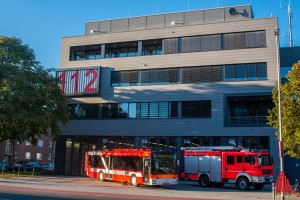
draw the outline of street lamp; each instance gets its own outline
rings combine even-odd
[[[275,27],[274,32],[276,39],[276,46],[277,62],[278,82],[278,86],[277,84],[278,90],[278,119],[279,127],[278,125],[279,137],[279,148],[280,168],[280,173],[276,181],[276,191],[279,192],[280,190],[281,198],[283,200],[284,200],[284,194],[287,193],[291,193],[295,194],[295,192],[291,187],[288,180],[285,175],[284,170],[284,160],[283,162],[284,156],[283,142],[282,133],[282,119],[281,100],[281,84],[280,65],[279,45],[279,29]]]

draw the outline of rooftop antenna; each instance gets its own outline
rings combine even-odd
[[[290,47],[293,47],[293,43],[292,32],[292,23],[291,18],[293,17],[291,11],[290,4],[290,0],[289,0],[288,9],[288,18],[289,32],[289,41]]]
[[[293,29],[292,25],[292,21],[293,13],[291,11],[291,7],[290,0],[289,1],[289,3],[287,7],[288,13],[288,22],[289,34],[288,38],[289,36],[289,46],[292,47],[293,47],[293,40],[292,27]],[[280,3],[281,8],[282,8],[281,4],[281,0]]]

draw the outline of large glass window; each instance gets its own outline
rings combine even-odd
[[[96,104],[69,104],[68,106],[70,114],[70,119],[94,119],[98,118],[98,105]]]
[[[177,117],[178,115],[178,103],[176,102],[148,102],[146,103],[141,103],[140,117],[141,118],[168,118]]]
[[[86,60],[99,59],[101,58],[101,45],[90,45],[86,46],[81,46],[71,47],[70,50],[70,61],[82,60]]]
[[[267,70],[266,63],[253,63],[249,64],[243,64],[229,65],[225,65],[225,79],[226,81],[230,81],[237,80],[235,81],[248,80],[265,80],[267,77]]]
[[[158,55],[162,54],[162,41],[161,39],[159,40],[152,40],[142,41],[142,55]]]
[[[211,115],[211,101],[209,100],[205,100],[201,101],[186,101],[182,102],[182,117],[210,117]]]
[[[138,43],[137,41],[133,41],[133,42],[114,43],[106,44],[105,47],[105,58],[109,58],[124,57],[137,56],[138,54]]]

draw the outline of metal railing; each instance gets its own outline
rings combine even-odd
[[[244,126],[248,125],[255,126],[269,126],[267,125],[268,119],[267,121],[267,116],[246,116],[242,117],[227,117],[227,125],[231,126],[235,125],[236,126]]]

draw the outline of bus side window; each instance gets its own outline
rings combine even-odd
[[[88,162],[89,160],[88,165],[89,167],[93,167],[94,165],[94,156],[90,155],[89,156]]]
[[[245,163],[250,163],[248,164],[254,165],[255,164],[255,160],[254,156],[246,155],[245,158]]]

